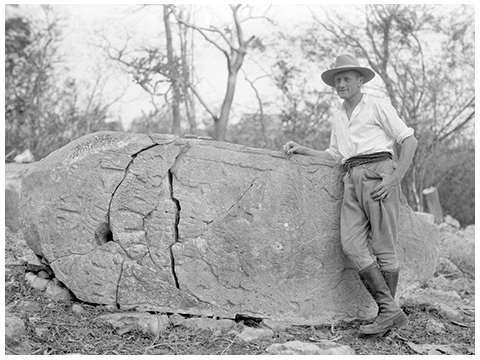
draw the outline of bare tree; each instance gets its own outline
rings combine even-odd
[[[155,110],[150,114],[154,116],[162,112],[161,108],[168,108],[171,115],[171,133],[180,135],[182,132],[183,106],[190,125],[190,131],[195,132],[196,128],[194,109],[191,99],[192,99],[188,85],[191,81],[191,74],[192,60],[188,58],[193,49],[189,49],[188,38],[188,29],[174,28],[171,15],[175,6],[165,4],[161,5],[163,13],[161,18],[164,28],[162,35],[166,41],[138,48],[130,44],[133,40],[130,36],[121,48],[114,47],[105,36],[103,48],[110,58],[120,64],[125,71],[132,76],[134,80],[151,98],[151,102]],[[137,11],[150,9],[155,5],[142,5]]]
[[[254,35],[245,40],[243,24],[246,20],[254,18],[251,16],[241,19],[239,13],[243,5],[230,5],[233,19],[233,28],[228,28],[222,31],[218,27],[210,26],[209,28],[198,26],[186,20],[178,10],[176,13],[176,19],[184,26],[193,29],[197,32],[208,42],[221,52],[226,57],[228,73],[226,92],[221,107],[219,116],[215,113],[197,90],[191,83],[189,85],[197,97],[200,102],[213,118],[215,134],[214,135],[215,139],[222,141],[226,139],[225,138],[230,110],[234,99],[238,73],[242,66],[250,43],[255,39]]]

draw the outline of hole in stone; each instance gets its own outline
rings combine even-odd
[[[108,242],[113,241],[113,235],[108,224],[106,223],[102,223],[97,229],[95,232],[95,239],[98,245],[102,245],[107,243]]]

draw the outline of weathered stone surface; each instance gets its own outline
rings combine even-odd
[[[95,320],[110,323],[117,333],[121,335],[131,331],[135,329],[138,330],[155,335],[157,335],[161,332],[165,331],[169,324],[169,319],[167,315],[155,315],[147,313],[128,312],[126,313],[122,313],[108,314],[97,317]]]
[[[309,343],[305,343],[300,341],[292,341],[282,344],[273,344],[269,346],[266,350],[268,354],[273,355],[355,355],[355,351],[350,347],[345,345],[341,345],[334,342],[326,340],[316,344]]]
[[[189,318],[191,319],[186,319],[180,324],[186,328],[197,329],[208,329],[214,332],[220,332],[229,330],[233,328],[237,324],[232,320],[226,319],[222,319],[198,318]]]
[[[342,252],[339,240],[339,212],[343,191],[342,169],[331,162],[304,156],[289,157],[280,152],[249,148],[220,142],[180,138],[168,135],[154,135],[102,132],[80,138],[33,165],[23,180],[20,207],[24,235],[30,247],[49,262],[57,278],[81,300],[132,309],[233,318],[237,315],[257,317],[297,324],[323,324],[337,319],[370,318],[376,311],[376,307]],[[438,237],[436,229],[420,220],[406,204],[402,202],[400,214],[400,235],[398,249],[403,270],[397,293],[406,295],[433,275],[438,257]]]
[[[433,214],[422,212],[415,212],[415,213],[419,218],[428,223],[433,225],[434,223],[435,225],[435,218]]]
[[[245,342],[249,342],[264,339],[271,338],[275,335],[274,334],[273,330],[265,328],[254,328],[246,326],[238,336],[239,339]]]

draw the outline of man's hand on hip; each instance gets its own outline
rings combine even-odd
[[[370,194],[373,200],[377,201],[381,201],[386,200],[392,191],[399,185],[400,181],[396,176],[392,175],[384,174],[380,174],[382,177],[382,182],[378,186],[374,188]]]

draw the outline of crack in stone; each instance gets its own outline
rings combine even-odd
[[[100,226],[103,226],[102,231],[104,235],[105,233],[103,240],[114,241],[114,235],[111,229],[111,222],[110,217],[113,200],[118,190],[128,176],[129,170],[137,156],[141,153],[149,150],[155,147],[160,145],[154,142],[152,145],[146,147],[131,155],[131,159],[125,168],[123,177],[117,185],[112,193],[108,206],[107,213],[107,223],[104,223]],[[120,287],[120,282],[122,277],[123,271],[124,261],[123,261],[120,269],[119,276],[117,282],[115,299],[116,307],[120,309],[120,305],[118,299],[118,294]],[[121,245],[117,243],[127,256],[129,256],[125,250]],[[97,237],[98,235],[96,234],[96,240],[99,246],[101,242]]]
[[[134,154],[131,155],[131,159],[125,168],[124,176],[123,177],[116,187],[111,196],[107,212],[107,223],[102,224],[102,233],[109,232],[108,236],[103,236],[103,239],[109,239],[109,241],[114,241],[114,235],[111,229],[111,219],[110,217],[113,200],[118,190],[129,174],[129,170],[138,155],[143,152],[149,150],[154,147],[161,146],[162,144],[155,143],[143,149]],[[180,214],[181,208],[179,200],[174,197],[173,188],[173,179],[174,175],[172,169],[184,153],[187,152],[190,147],[187,143],[176,157],[171,167],[167,173],[167,177],[171,199],[175,205],[176,211],[174,229],[174,243],[177,243],[179,239],[179,232],[178,228],[180,219]],[[181,289],[179,283],[175,270],[175,261],[172,248],[173,244],[169,248],[171,264],[171,272],[177,289]],[[151,255],[148,248],[146,256],[150,254]],[[143,220],[148,217],[149,213]],[[145,232],[145,228],[143,225],[143,229]],[[122,248],[126,254],[128,256],[124,249]],[[99,242],[97,238],[97,243]]]
[[[219,218],[227,214],[236,206],[237,206],[249,190],[254,186],[256,179],[257,178],[253,179],[249,187],[243,192],[235,203],[231,205],[228,209],[217,216],[213,219],[209,221],[204,221],[208,226]]]
[[[143,152],[149,150],[154,147],[159,146],[159,145],[155,143],[131,155],[131,159],[125,168],[124,173],[124,175],[120,182],[118,183],[111,195],[107,211],[107,222],[106,224],[111,234],[111,240],[114,241],[114,238],[113,233],[111,230],[111,223],[110,218],[111,208],[115,195],[117,192],[119,188],[123,183],[128,175],[131,166],[138,155]]]
[[[148,233],[147,229],[146,222],[151,215],[156,211],[158,210],[158,202],[157,204],[153,210],[143,217],[142,222],[142,228],[145,235],[146,246],[147,250],[146,254],[142,257],[141,262],[148,256],[154,265],[156,265],[159,269],[160,267],[155,261],[150,250],[148,238]]]
[[[176,166],[178,162],[183,156],[191,148],[191,144],[186,144],[175,158],[174,162],[168,171],[167,175],[170,192],[171,199],[175,205],[176,210],[174,228],[174,243],[169,247],[171,266],[171,271],[173,279],[174,279],[176,288],[180,290],[180,285],[178,279],[175,268],[175,258],[173,252],[173,245],[179,242],[179,224],[180,220],[181,208],[180,202],[174,195],[174,174],[172,169]]]
[[[122,276],[124,269],[124,265],[125,261],[123,259],[121,264],[118,278],[117,283],[115,297],[115,304],[118,310],[119,308],[120,310],[119,295],[120,284],[122,277]]]
[[[173,188],[173,173],[170,168],[168,171],[168,178],[170,190],[170,194],[171,198],[175,205],[176,209],[174,229],[174,237],[175,243],[179,243],[179,228],[178,230],[179,225],[181,208],[179,200],[174,197]],[[172,247],[173,247],[173,243],[169,249],[170,253],[171,267],[172,275],[174,279],[175,283],[177,289],[181,289],[180,288],[178,280],[175,269],[175,260]],[[176,160],[177,162],[178,156]]]

